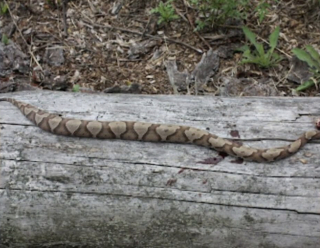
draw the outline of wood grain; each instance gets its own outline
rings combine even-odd
[[[129,142],[118,140],[103,140],[57,136],[44,132],[26,120],[13,105],[0,103],[0,214],[0,247],[54,246],[115,247],[310,247],[317,247],[320,234],[320,145],[317,141],[306,145],[302,151],[287,159],[270,164],[246,162],[241,164],[233,162],[234,158],[228,157],[215,165],[202,162],[217,155],[216,151],[192,145],[160,143]],[[314,120],[320,114],[316,107],[319,99],[312,98],[229,98],[174,96],[85,95],[56,92],[26,92],[12,95],[7,94],[3,97],[13,97],[52,112],[58,112],[69,118],[92,120],[137,120],[145,122],[170,123],[191,126],[209,131],[225,138],[231,138],[231,131],[237,131],[245,144],[260,148],[287,144],[304,130],[312,129]]]

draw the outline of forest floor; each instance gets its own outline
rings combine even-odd
[[[101,0],[81,0],[69,1],[65,6],[62,1],[47,0],[11,1],[2,1],[9,4],[9,11],[0,16],[1,32],[27,56],[29,69],[24,72],[12,70],[8,73],[1,73],[0,86],[16,80],[26,83],[36,88],[55,90],[74,90],[84,92],[124,92],[150,94],[173,94],[173,89],[170,83],[166,69],[166,61],[175,61],[179,71],[193,71],[203,55],[210,49],[217,52],[219,59],[218,69],[203,87],[202,94],[233,96],[237,95],[288,96],[296,95],[307,96],[320,95],[318,88],[314,86],[304,91],[298,93],[294,90],[303,82],[308,71],[298,71],[304,66],[293,60],[292,48],[303,48],[307,45],[311,45],[319,52],[320,44],[320,4],[309,1],[285,1],[271,2],[270,7],[263,21],[259,23],[259,14],[252,12],[244,21],[212,26],[196,32],[196,20],[199,15],[198,10],[190,5],[187,0],[176,0],[172,3],[179,18],[166,24],[157,24],[158,16],[150,12],[160,4],[157,0],[144,1],[136,0],[109,1]],[[257,35],[259,41],[267,48],[269,36],[276,27],[280,26],[280,34],[276,52],[284,58],[281,62],[270,68],[261,68],[253,64],[241,64],[242,53],[234,51],[247,42],[242,30],[241,25],[246,26]],[[252,11],[257,5],[259,0],[253,0]],[[137,89],[132,89],[131,85],[136,85]],[[181,94],[187,93],[182,89]]]

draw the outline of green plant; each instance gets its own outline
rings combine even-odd
[[[4,34],[2,34],[1,41],[4,45],[8,45],[9,41],[8,37]]]
[[[298,59],[303,61],[307,63],[310,68],[311,73],[312,71],[313,76],[296,89],[297,92],[302,91],[314,85],[315,85],[319,84],[320,80],[320,56],[318,52],[310,45],[306,45],[306,51],[303,50],[298,48],[294,48],[292,51],[297,57]]]
[[[245,9],[249,6],[250,0],[190,0],[190,2],[195,8],[199,9],[200,13],[198,20],[196,21],[197,25],[196,30],[200,30],[207,26],[211,26],[217,24],[223,24],[229,18],[241,19],[245,19],[247,15],[246,16],[246,11],[241,11],[241,9]]]
[[[1,1],[0,6],[0,11],[1,15],[4,15],[8,13],[8,5],[6,3],[2,3]]]
[[[263,46],[263,44],[256,41],[256,35],[246,27],[244,25],[242,28],[245,35],[252,45],[254,46],[255,50],[251,51],[249,46],[247,45],[243,46],[238,50],[243,51],[243,58],[241,62],[242,63],[251,63],[256,64],[261,67],[264,68],[272,67],[282,60],[283,58],[275,52],[274,51],[277,45],[278,40],[280,31],[280,28],[278,27],[273,31],[269,37],[269,45],[270,47],[268,51],[266,52]]]
[[[174,0],[170,0],[165,3],[162,2],[162,0],[159,4],[159,6],[151,10],[151,13],[156,13],[160,14],[158,21],[158,24],[164,23],[168,23],[173,20],[175,20],[179,18],[179,16],[175,14],[175,10],[173,6],[172,5],[172,1]]]
[[[255,12],[258,13],[259,21],[262,22],[270,7],[270,4],[263,0],[258,1],[258,4],[254,10],[252,8],[252,1],[248,0],[189,0],[189,3],[200,12],[196,22],[197,24],[196,30],[200,30],[207,26],[217,25],[225,23],[227,19],[246,19],[249,13]],[[269,0],[269,2],[277,2],[280,0]]]
[[[261,23],[264,19],[266,15],[269,8],[270,8],[270,4],[269,3],[265,1],[261,1],[257,6],[255,10],[257,13],[259,17],[259,22]]]
[[[75,92],[79,92],[80,90],[80,85],[78,84],[74,84],[76,85],[73,85],[72,91]]]

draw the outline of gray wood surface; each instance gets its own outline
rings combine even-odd
[[[198,248],[267,247],[319,247],[320,233],[320,142],[312,142],[295,155],[285,160],[268,164],[261,164],[249,162],[235,163],[233,157],[228,157],[217,164],[204,164],[199,162],[219,155],[215,151],[192,145],[134,142],[130,141],[89,139],[58,136],[47,133],[34,126],[10,103],[0,101],[0,247],[194,247]],[[231,138],[231,130],[238,130],[242,142],[254,147],[269,147],[283,145],[296,138],[304,131],[314,128],[313,120],[320,115],[319,98],[231,98],[180,96],[104,95],[63,93],[59,92],[22,92],[17,94],[2,94],[0,97],[12,97],[29,103],[51,112],[59,112],[65,116],[87,119],[112,120],[135,120],[151,122],[181,124],[206,129],[222,137]]]

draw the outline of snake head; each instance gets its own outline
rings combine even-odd
[[[316,121],[316,125],[317,129],[320,129],[320,119],[319,117]]]

